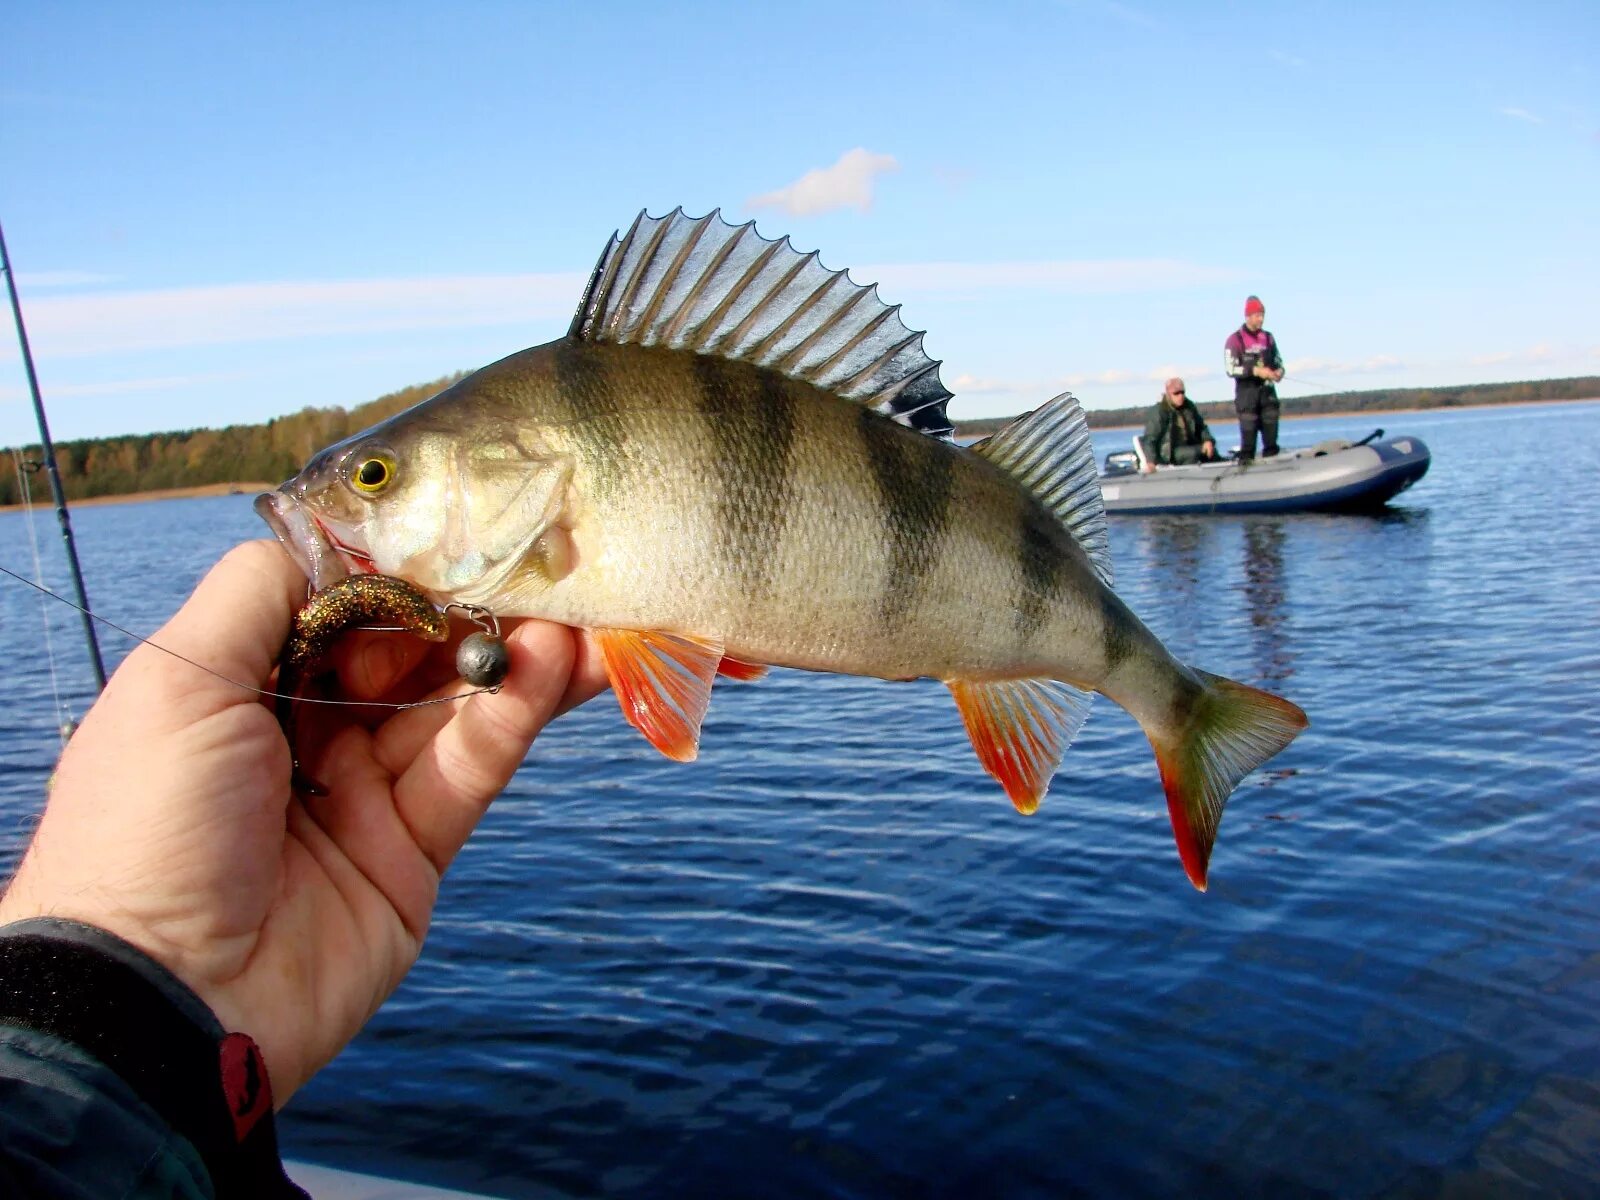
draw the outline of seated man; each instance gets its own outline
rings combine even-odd
[[[1142,440],[1148,461],[1145,470],[1152,471],[1156,465],[1185,465],[1217,459],[1214,440],[1196,406],[1187,399],[1184,381],[1178,377],[1167,380],[1163,398],[1157,402],[1148,416]]]

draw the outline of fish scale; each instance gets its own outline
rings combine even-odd
[[[1241,777],[1289,744],[1307,722],[1293,703],[1178,663],[1113,592],[1103,509],[1083,412],[1070,394],[1057,397],[970,450],[953,444],[938,367],[892,306],[810,255],[710,215],[692,220],[679,211],[659,219],[644,215],[606,246],[567,336],[496,362],[425,402],[325,451],[258,507],[309,574],[353,555],[443,601],[469,601],[505,615],[537,616],[585,629],[596,642],[625,716],[668,757],[693,759],[716,675],[752,678],[767,664],[901,679],[928,676],[948,684],[980,761],[1023,813],[1035,810],[1097,691],[1139,720],[1154,748],[1184,870],[1203,889],[1222,806]]]

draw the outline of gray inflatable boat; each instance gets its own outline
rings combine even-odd
[[[1099,480],[1108,513],[1251,513],[1301,511],[1369,511],[1379,508],[1423,477],[1430,464],[1430,452],[1420,439],[1409,435],[1386,439],[1381,428],[1361,441],[1327,440],[1313,446],[1247,462],[1236,460],[1173,467],[1161,466],[1146,474],[1142,439],[1134,437],[1134,450],[1108,454]]]

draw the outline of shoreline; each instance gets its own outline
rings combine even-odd
[[[278,484],[252,481],[234,481],[115,494],[67,500],[69,509],[74,508],[185,498],[198,498],[227,495],[251,495],[275,489]],[[32,503],[34,509],[54,510],[54,502],[45,484],[43,497],[36,496]],[[0,505],[0,513],[25,511],[28,506],[20,504]]]
[[[274,490],[278,484],[259,481],[231,481],[209,484],[169,488],[68,500],[69,508],[241,494],[246,495]],[[1337,412],[1283,414],[1281,423],[1318,419],[1370,416],[1376,421],[1387,416],[1496,409],[1546,404],[1566,404],[1596,402],[1600,397],[1560,400],[1503,401],[1474,404],[1446,405]],[[1143,422],[1089,427],[1092,433],[1143,429]],[[43,496],[35,499],[32,506],[36,509],[53,509],[53,500],[45,487]],[[26,511],[23,504],[0,505],[0,513]],[[1231,418],[1220,417],[1215,419],[1225,421]]]
[[[1557,400],[1506,401],[1453,405],[1437,405],[1414,407],[1284,414],[1280,418],[1281,423],[1305,420],[1369,416],[1377,418],[1389,415],[1397,415],[1473,411],[1542,405],[1591,403],[1598,401],[1600,396]],[[1090,425],[1090,433],[1143,428],[1143,422],[1111,425]],[[1207,418],[1226,422],[1236,419],[1232,417]],[[1226,400],[1201,403],[1231,403]]]

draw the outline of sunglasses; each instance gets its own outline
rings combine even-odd
[[[1168,393],[1169,395],[1180,396],[1186,395],[1186,391],[1183,389],[1178,389]]]

